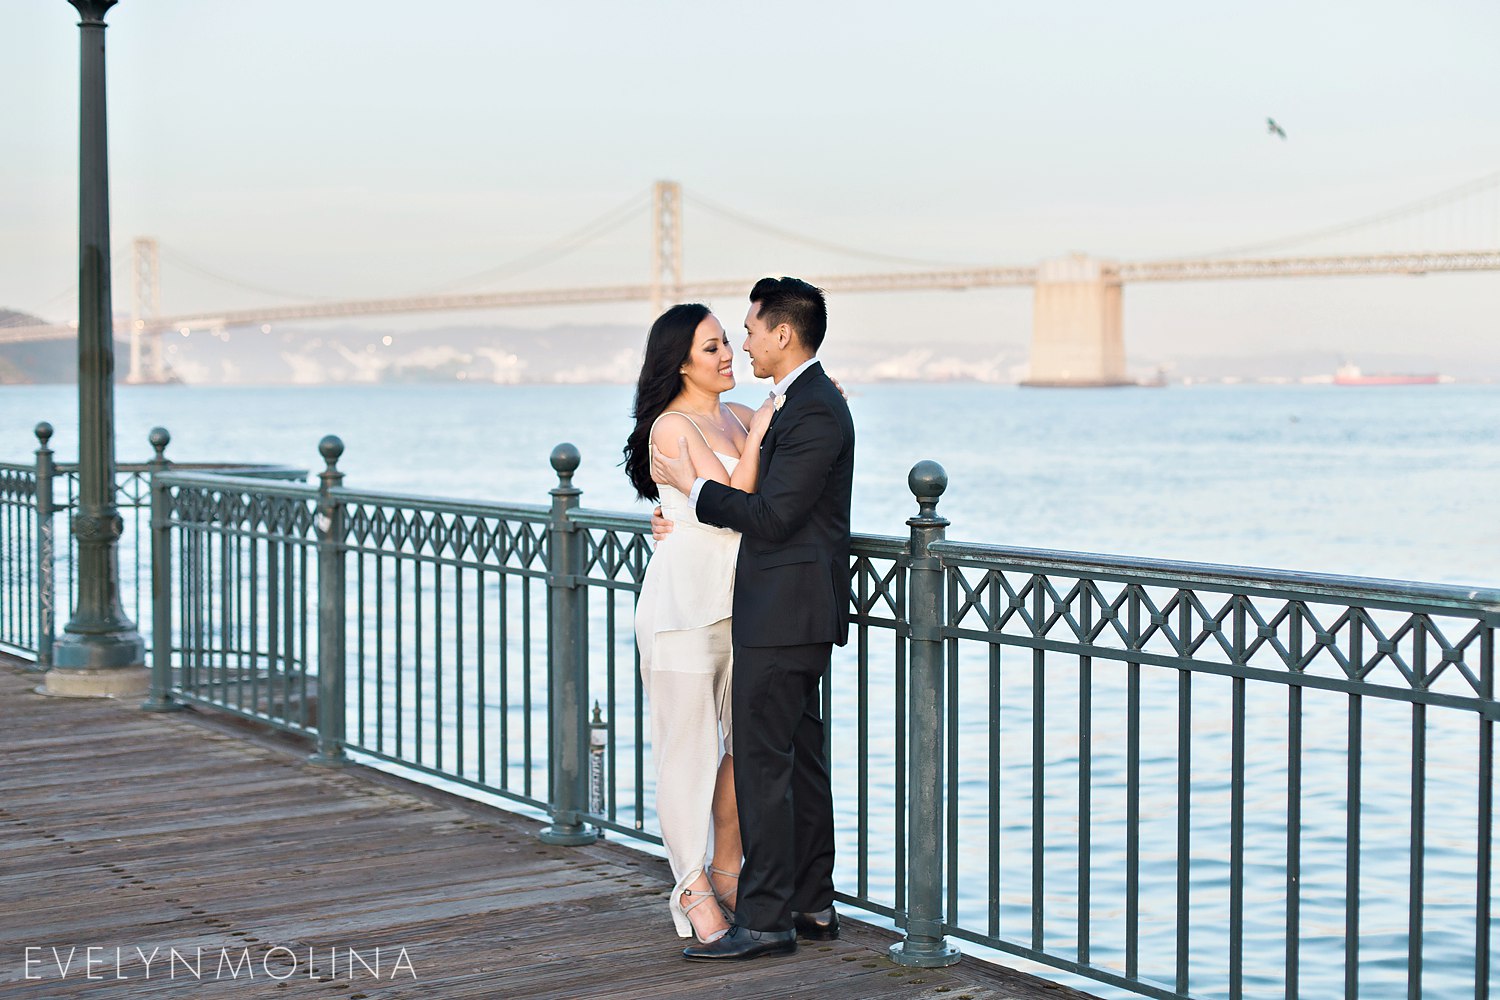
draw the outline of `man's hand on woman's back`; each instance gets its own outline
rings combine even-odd
[[[673,522],[664,517],[662,509],[659,504],[653,509],[651,521],[653,541],[660,543],[673,529]]]

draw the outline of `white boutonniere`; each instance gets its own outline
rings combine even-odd
[[[786,394],[776,395],[773,407],[774,411],[779,411],[784,404],[786,398]]]

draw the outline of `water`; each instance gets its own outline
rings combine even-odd
[[[1429,387],[1211,386],[1149,390],[1035,390],[963,384],[850,387],[859,436],[853,524],[861,532],[901,536],[915,507],[904,481],[913,463],[937,459],[951,478],[939,510],[953,522],[949,537],[1033,546],[1455,583],[1500,584],[1500,520],[1490,516],[1488,499],[1500,493],[1500,387],[1457,385]],[[625,386],[466,386],[369,388],[120,387],[116,394],[120,461],[146,459],[148,429],[165,425],[174,437],[167,455],[180,461],[224,459],[321,467],[315,444],[326,432],[341,435],[347,448],[341,464],[349,487],[543,503],[555,479],[546,458],[560,440],[578,444],[584,460],[577,477],[587,507],[639,509],[618,466],[632,394]],[[62,459],[76,455],[76,392],[68,386],[0,388],[0,458],[23,461],[36,447],[30,428],[42,418],[59,428],[52,445]]]
[[[857,531],[900,536],[914,507],[904,477],[920,458],[940,460],[952,479],[939,510],[953,522],[949,537],[1033,546],[1495,586],[1500,534],[1486,502],[1500,487],[1500,443],[1493,431],[1500,391],[1492,387],[1370,388],[1255,386],[1083,391],[1030,390],[978,385],[880,385],[850,388],[860,439],[853,520]],[[579,445],[585,460],[577,478],[587,507],[628,508],[634,503],[618,466],[631,392],[619,386],[462,387],[308,388],[121,387],[117,404],[121,460],[146,458],[146,432],[159,423],[174,433],[168,455],[181,461],[225,459],[318,466],[316,441],[337,432],[348,446],[341,465],[350,487],[539,503],[555,481],[546,455],[562,439]],[[1361,996],[1404,996],[1410,709],[1371,703],[1366,719]],[[1470,715],[1432,710],[1429,717],[1427,995],[1458,995],[1472,972],[1473,852],[1475,735]],[[1343,765],[1346,698],[1309,692],[1305,708],[1303,996],[1342,993]],[[1250,685],[1246,939],[1248,996],[1279,996],[1285,829],[1285,692]],[[1009,669],[999,712],[1004,775],[1000,831],[1009,852],[1000,895],[1003,933],[1024,938],[1033,902],[1047,914],[1049,948],[1067,950],[1076,909],[1069,837],[1048,840],[1044,894],[1034,902],[1030,892],[1031,674]],[[1204,995],[1222,995],[1228,783],[1228,681],[1204,677],[1195,686],[1193,846],[1195,933],[1190,968]],[[1092,825],[1095,900],[1123,899],[1124,840],[1122,675],[1096,666]],[[1142,802],[1142,972],[1161,981],[1172,976],[1175,805],[1165,797]],[[1061,659],[1055,675],[1049,670],[1042,748],[1048,769],[1047,820],[1076,835],[1077,677]],[[965,880],[984,871],[986,705],[965,703],[960,709],[960,868]],[[40,418],[56,424],[59,457],[75,455],[75,393],[59,386],[0,390],[0,458],[22,459],[36,446],[29,429]],[[1175,678],[1170,671],[1144,669],[1142,776],[1148,789],[1175,785]],[[894,764],[890,679],[873,677],[871,858],[890,855],[895,804],[879,792]],[[1106,907],[1091,917],[1095,961],[1118,965],[1124,914]],[[959,907],[970,926],[982,927],[986,886],[963,883]],[[854,756],[850,732],[835,731],[835,782],[845,788]],[[840,829],[856,827],[851,797],[840,794]],[[983,691],[983,664],[965,661],[960,670]],[[870,871],[872,890],[889,881],[888,867]],[[850,715],[840,690],[833,718]],[[839,883],[854,880],[844,860]]]

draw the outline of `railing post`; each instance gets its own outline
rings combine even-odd
[[[54,542],[54,506],[53,483],[57,468],[48,442],[55,431],[50,423],[42,421],[33,430],[40,444],[36,452],[36,485],[35,502],[37,522],[37,632],[36,669],[46,671],[52,664],[52,651],[55,634],[55,614],[56,592]]]
[[[156,427],[150,431],[148,440],[155,453],[148,466],[150,474],[151,588],[152,624],[151,683],[149,696],[142,706],[143,710],[157,712],[179,710],[183,705],[171,700],[172,607],[171,568],[171,517],[170,490],[158,478],[172,466],[163,453],[170,442],[170,435],[166,428]]]
[[[586,607],[583,585],[585,550],[578,533],[568,514],[580,504],[581,490],[572,484],[572,477],[581,461],[577,447],[565,442],[554,448],[549,461],[558,475],[558,486],[551,490],[552,504],[549,528],[548,619],[549,702],[553,785],[551,792],[552,824],[541,831],[539,839],[548,844],[574,846],[596,842],[599,832],[585,826],[581,818],[586,805],[587,676]]]
[[[315,522],[318,550],[318,619],[319,651],[318,660],[317,749],[310,759],[314,764],[337,766],[344,764],[345,720],[346,546],[342,503],[332,492],[343,483],[343,475],[335,465],[345,449],[343,443],[337,436],[327,435],[319,443],[319,451],[326,463],[326,469],[319,474],[320,485]]]
[[[943,539],[948,521],[936,513],[936,506],[949,481],[941,465],[925,460],[912,467],[907,482],[919,505],[919,513],[907,521],[910,531],[908,618],[910,629],[908,829],[907,851],[908,909],[904,940],[891,946],[890,957],[899,965],[934,968],[955,964],[961,957],[959,950],[945,939],[943,932],[944,778],[943,770],[945,682],[943,665],[944,575],[941,559],[930,554],[929,545]]]

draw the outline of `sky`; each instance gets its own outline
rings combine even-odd
[[[533,288],[645,281],[650,270],[649,221],[643,212],[571,256],[488,284],[454,282],[529,255],[672,179],[685,186],[685,273],[695,279],[889,271],[899,266],[775,238],[716,217],[706,204],[838,246],[935,263],[1026,264],[1074,251],[1128,261],[1265,242],[1373,215],[1500,171],[1500,5],[1492,2],[1036,3],[755,2],[367,3],[122,1],[107,15],[115,308],[129,309],[128,250],[133,236],[152,235],[162,243],[164,312],[468,288]],[[1311,348],[1345,352],[1413,351],[1499,363],[1500,273],[1449,276],[1251,281],[1126,287],[1125,337],[1131,361]],[[0,305],[62,320],[75,314],[78,42],[75,11],[63,0],[4,0],[0,27]],[[1023,289],[979,292],[845,295],[832,303],[831,336],[902,345],[936,335],[1022,349],[1030,336],[1030,296]],[[1424,238],[1441,250],[1500,245],[1500,194],[1489,192],[1424,220]],[[473,321],[542,326],[564,322],[649,323],[648,306],[630,304],[490,313]],[[1401,249],[1415,236],[1395,227],[1290,252]],[[380,324],[443,325],[456,320],[442,315]],[[734,329],[743,306],[716,302]],[[1268,115],[1287,131],[1285,142],[1266,131]]]

